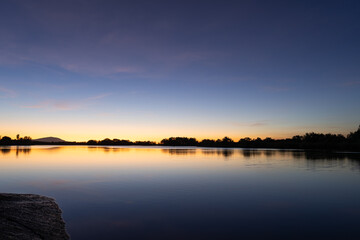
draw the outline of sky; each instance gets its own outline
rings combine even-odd
[[[284,138],[308,132],[347,134],[351,131],[355,131],[360,123],[360,0],[333,1],[327,0],[275,1],[147,1],[41,0],[1,0],[0,8],[0,135],[13,137],[17,134],[34,138],[52,136],[71,141],[111,138],[158,141],[171,136],[197,137],[197,139],[230,137],[236,140],[245,137],[261,137]]]

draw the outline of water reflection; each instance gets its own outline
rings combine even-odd
[[[166,154],[166,153],[172,155],[193,155],[197,154],[197,153],[196,149],[185,149],[179,148],[181,149],[172,148],[168,148],[170,149],[162,149],[161,151]]]
[[[333,167],[337,166],[341,167],[342,164],[347,164],[343,162],[349,161],[352,167],[360,169],[360,153],[331,152],[317,151],[288,150],[280,149],[240,149],[206,148],[193,148],[189,149],[185,148],[171,148],[169,149],[162,149],[161,151],[166,154],[172,155],[187,156],[185,155],[193,156],[198,155],[215,157],[213,156],[223,157],[225,161],[231,157],[234,159],[239,159],[243,158],[248,159],[263,159],[261,158],[274,159],[285,158],[297,160],[307,160],[306,167],[313,169],[324,167]]]
[[[266,157],[271,157],[275,155],[276,153],[276,151],[272,150],[263,150],[264,153]]]
[[[226,158],[232,156],[235,152],[235,150],[233,149],[220,149],[222,148],[214,149],[207,149],[209,148],[203,149],[195,149],[197,148],[187,149],[183,148],[179,149],[174,148],[171,148],[167,149],[162,149],[161,151],[164,153],[172,155],[198,155],[211,156],[215,155],[224,157]]]
[[[263,151],[249,149],[245,149],[241,151],[243,152],[242,153],[245,158],[254,158],[262,155],[263,153]]]
[[[222,156],[226,158],[231,157],[233,154],[234,156],[235,150],[233,149],[202,149],[202,154],[205,155],[213,155]]]
[[[31,148],[28,147],[26,148],[21,147],[17,146],[16,149],[16,155],[18,158],[19,154],[30,154]]]
[[[335,167],[342,168],[349,165],[353,168],[360,170],[360,154],[352,153],[334,153],[319,151],[307,151],[303,152],[293,152],[293,158],[298,160],[305,159],[309,169],[315,170],[319,167],[323,167],[325,166],[330,169]]]
[[[209,148],[175,148],[177,147],[169,148],[163,148],[145,147],[145,148],[117,146],[86,146],[88,152],[97,152],[101,151],[105,153],[115,153],[128,152],[132,150],[137,151],[144,151],[161,150],[162,153],[172,155],[187,155],[220,156],[226,158],[233,156],[243,158],[255,158],[264,157],[268,158],[285,157],[290,157],[294,159],[304,159],[314,161],[322,160],[331,161],[336,161],[351,160],[355,162],[360,161],[360,153],[342,152],[314,151],[291,150],[277,149],[255,149]],[[23,154],[27,155],[31,153],[31,151],[45,151],[51,153],[61,152],[65,149],[73,148],[70,146],[15,146],[10,147],[0,147],[0,153],[3,155],[7,155],[14,151],[16,156]]]
[[[359,237],[357,220],[360,216],[360,154],[350,153],[333,153],[293,150],[204,148],[96,146],[32,146],[31,148],[15,147],[0,148],[0,189],[4,192],[33,193],[54,197],[62,209],[69,233],[73,239],[189,239],[189,233],[195,239],[265,239],[271,236],[277,239],[293,239],[294,230],[298,235],[298,239],[328,239],[334,237],[341,239],[343,231]],[[341,219],[342,225],[337,225]],[[302,231],[297,231],[300,225]]]
[[[118,152],[129,152],[130,150],[130,148],[119,147],[103,146],[87,146],[87,150],[90,152],[104,151],[102,152],[107,153],[113,152],[115,153]]]
[[[10,148],[1,148],[1,153],[4,155],[9,154],[11,150]]]
[[[5,155],[9,154],[13,151],[15,154],[17,158],[20,154],[22,154],[27,155],[25,154],[30,154],[31,150],[31,147],[25,146],[27,147],[19,146],[15,146],[13,147],[0,147],[1,150],[1,154]]]

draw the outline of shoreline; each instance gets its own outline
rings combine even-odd
[[[62,217],[62,212],[55,200],[55,199],[44,196],[33,194],[0,193],[0,213],[1,211],[0,220],[0,239],[6,240],[7,239],[49,239],[58,240],[71,239],[65,229],[65,223]]]
[[[188,148],[211,149],[232,149],[255,150],[280,150],[299,151],[303,151],[307,152],[314,151],[330,152],[335,153],[360,153],[360,149],[354,148],[356,149],[338,148],[318,148],[284,147],[268,147],[264,146],[260,147],[252,146],[254,147],[238,146],[208,146],[186,145],[162,145],[158,144],[154,145],[139,145],[135,144],[129,145],[121,145],[111,144],[107,145],[103,144],[95,144],[97,145],[82,143],[43,143],[41,144],[33,144],[23,145],[25,144],[0,145],[0,148],[13,147],[20,147],[43,146],[56,146],[60,147],[69,146],[76,146],[99,147],[125,147],[123,148],[129,147],[133,148],[140,147],[144,148],[148,147],[151,148],[155,147],[162,148],[160,147],[169,148],[179,148],[184,149]]]

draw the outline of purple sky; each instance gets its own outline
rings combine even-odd
[[[14,137],[17,133],[34,137],[56,136],[69,140],[102,139],[106,137],[136,140],[158,140],[172,136],[184,136],[201,138],[221,138],[228,135],[236,140],[243,137],[286,137],[311,131],[319,132],[346,133],[356,130],[360,122],[360,1],[137,1],[5,1],[0,2],[0,107],[2,111],[0,120],[1,134]]]

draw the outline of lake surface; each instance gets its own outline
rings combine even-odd
[[[0,147],[0,192],[25,193],[33,193],[54,197],[62,210],[67,229],[73,239],[324,239],[360,239],[360,153],[348,153],[324,154],[320,152],[306,152],[302,151],[196,148],[120,147],[57,146],[34,146],[30,147]]]

